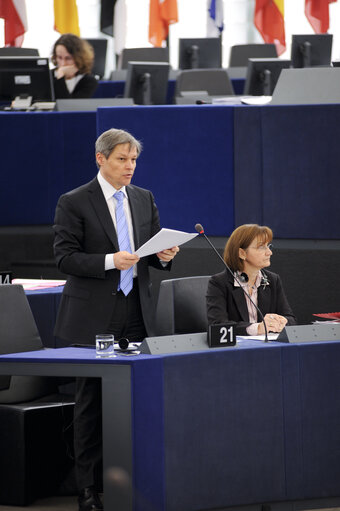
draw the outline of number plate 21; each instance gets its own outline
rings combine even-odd
[[[236,345],[236,338],[234,330],[234,323],[227,323],[221,324],[209,325],[208,332],[208,342],[210,347],[227,347]]]

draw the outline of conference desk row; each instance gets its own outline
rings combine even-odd
[[[139,159],[133,182],[137,185],[153,190],[160,212],[162,226],[191,232],[197,222],[203,223],[207,234],[226,237],[238,224],[252,222],[271,225],[277,238],[340,239],[340,232],[338,191],[340,187],[338,128],[340,121],[340,105],[279,106],[211,105],[168,105],[101,108],[93,112],[0,113],[2,171],[0,175],[1,200],[0,215],[2,225],[53,224],[55,206],[61,194],[86,182],[96,175],[94,145],[97,135],[114,126],[130,131],[143,143],[144,149]]]
[[[143,511],[186,511],[220,509],[274,502],[286,503],[308,499],[340,498],[340,342],[327,342],[296,344],[264,343],[245,339],[232,348],[157,356],[147,355],[121,356],[108,360],[96,359],[94,349],[69,348],[0,356],[0,374],[22,374],[60,376],[87,376],[101,378],[103,394],[104,507],[108,509]]]
[[[98,87],[94,95],[95,98],[108,98],[123,97],[124,94],[125,80],[116,80],[112,81],[108,80],[100,80],[98,86]],[[245,83],[245,78],[240,76],[239,77],[231,78],[231,81],[235,94],[239,95],[243,94],[244,87]],[[174,104],[174,99],[176,83],[176,79],[169,79],[168,84],[166,103],[169,104]]]

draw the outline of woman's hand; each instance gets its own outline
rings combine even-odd
[[[281,332],[287,323],[287,319],[283,316],[277,314],[271,313],[265,315],[264,319],[267,329],[268,332],[273,332],[277,333]],[[265,332],[264,326],[263,322],[261,322],[258,327],[258,334],[264,334]]]
[[[73,64],[71,65],[64,66],[58,67],[58,69],[56,71],[56,78],[58,79],[63,78],[68,79],[72,78],[77,74],[78,70],[78,68]]]

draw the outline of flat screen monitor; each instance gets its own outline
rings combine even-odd
[[[105,74],[106,61],[107,47],[107,39],[103,38],[95,38],[91,39],[86,39],[88,43],[92,46],[95,54],[94,63],[92,73],[100,78],[102,78]]]
[[[179,39],[179,69],[213,68],[220,68],[222,63],[222,52],[221,39],[217,37],[218,38],[183,38]]]
[[[316,34],[300,35],[292,35],[291,55],[292,65],[294,68],[298,68],[318,66],[331,66],[332,41],[333,37],[332,34]]]
[[[166,103],[168,84],[168,79],[170,66],[168,63],[160,62],[129,62],[124,91],[124,98],[128,97],[133,99],[135,104],[144,105],[158,105]]]
[[[43,101],[54,101],[53,83],[48,59],[39,57],[0,57],[0,103],[10,103],[18,96],[32,96],[32,102]]]
[[[248,59],[248,65],[244,93],[246,95],[260,96],[261,95],[270,96],[272,95],[282,69],[291,68],[291,61],[278,58],[256,59]]]
[[[132,61],[135,62],[169,62],[169,47],[148,47],[144,48],[127,48],[123,49],[118,61],[118,69],[128,69],[128,62]]]
[[[39,50],[37,49],[32,48],[12,47],[4,47],[0,48],[0,56],[39,56]]]

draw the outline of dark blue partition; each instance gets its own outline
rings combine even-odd
[[[287,238],[340,239],[340,205],[339,201],[340,177],[339,167],[340,157],[340,145],[338,141],[338,127],[340,123],[340,105],[324,105],[290,106],[272,106],[239,108],[235,109],[235,200],[237,206],[235,218],[237,224],[255,221],[272,226],[276,237]],[[242,198],[242,179],[245,184],[250,183],[251,194],[247,194],[247,199],[242,207],[238,207]]]
[[[321,344],[305,346],[299,345],[299,361],[301,404],[301,438],[303,473],[302,486],[303,498],[310,498],[334,496],[338,496],[340,492],[340,465],[339,461],[340,453],[340,343],[330,342],[327,347]]]
[[[257,107],[251,107],[241,106],[234,109],[234,136],[235,144],[234,151],[235,207],[235,226],[247,223],[254,223],[263,224],[263,198],[262,175],[262,139],[261,108]]]
[[[144,150],[138,163],[134,184],[153,190],[159,207],[163,226],[192,231],[196,222],[203,223],[208,234],[225,237],[239,224],[253,222],[271,225],[277,238],[340,239],[340,204],[338,198],[340,186],[340,146],[336,129],[340,123],[340,105],[270,106],[257,107],[216,105],[170,105],[164,106],[100,108],[97,112],[0,112],[2,171],[0,177],[0,221],[3,226],[52,224],[56,203],[60,194],[87,182],[96,175],[94,145],[97,134],[113,126],[128,129],[144,142]]]
[[[96,112],[44,113],[9,113],[1,112],[0,117],[1,147],[1,163],[2,171],[0,175],[0,219],[1,225],[15,225],[48,224],[53,222],[55,207],[60,194],[88,181],[96,174],[94,151],[94,144],[96,137],[95,118]]]
[[[263,167],[264,223],[269,223],[279,237],[330,239],[340,239],[340,205],[339,200],[340,178],[340,147],[338,133],[340,122],[340,105],[317,105],[313,106],[291,106],[262,108]]]
[[[233,230],[234,222],[233,138],[233,108],[221,106],[204,105],[198,106],[176,106],[171,106],[99,108],[97,116],[98,135],[111,127],[126,129],[143,142],[144,149],[138,161],[133,184],[150,189],[154,193],[160,212],[162,226],[170,228],[193,232],[195,223],[199,222],[203,224],[207,233],[214,235],[227,235]]]
[[[283,421],[281,348],[258,343],[254,350],[243,350],[241,346],[211,353],[209,363],[205,354],[192,357],[168,357],[164,362],[164,437],[166,457],[165,462],[167,511],[184,511],[198,509],[218,509],[222,507],[260,502],[286,500],[285,479],[285,445]]]

